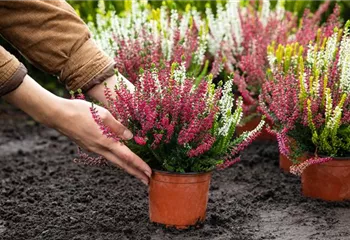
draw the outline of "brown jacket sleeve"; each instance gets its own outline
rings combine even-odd
[[[0,96],[2,96],[12,91],[18,87],[22,82],[24,78],[27,73],[27,71],[23,64],[20,63],[14,56],[7,52],[4,48],[0,46]]]
[[[59,76],[60,81],[64,83],[69,90],[76,90],[80,88],[85,91],[89,89],[94,85],[101,82],[114,74],[113,67],[114,63],[112,59],[108,57],[99,49],[91,38],[88,28],[77,15],[72,7],[64,1],[56,0],[44,1],[46,0],[26,0],[24,1],[0,1],[0,34],[13,45],[32,63],[39,68],[49,73]],[[0,74],[1,72],[9,70],[1,70],[8,67],[0,65]],[[6,83],[0,77],[0,86]]]

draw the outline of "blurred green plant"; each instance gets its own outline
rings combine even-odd
[[[155,0],[149,0],[148,2],[152,8],[156,9],[164,5],[170,8],[176,8],[179,12],[184,11],[189,4],[194,7],[199,11],[204,13],[207,4],[209,4],[214,11],[216,10],[216,6],[217,2],[225,3],[226,0],[213,1],[207,0],[208,1],[190,0],[167,0],[163,1]],[[72,5],[72,6],[84,21],[91,21],[96,22],[96,14],[99,13],[98,1],[82,1],[68,0],[68,3]],[[123,12],[131,10],[132,0],[123,0],[115,1],[105,0],[104,2],[106,11],[114,10],[119,14],[123,14]]]
[[[56,78],[39,70],[24,59],[13,47],[0,37],[0,45],[4,47],[19,58],[26,66],[30,75],[34,78],[42,85],[49,90],[57,94],[62,95],[66,92],[63,86],[57,82]],[[209,3],[215,14],[217,1],[225,4],[226,0],[209,1],[211,0],[204,1],[194,0],[168,0],[164,1],[154,0],[147,1],[153,8],[157,8],[164,4],[171,8],[175,8],[181,11],[185,10],[187,5],[189,4],[194,7],[200,12],[204,13],[206,7]],[[89,0],[83,1],[67,0],[85,22],[91,21],[96,22],[96,13],[98,13],[98,1]],[[323,1],[302,0],[296,1],[286,0],[285,5],[287,10],[297,13],[300,18],[305,8],[310,8],[311,11],[315,11]],[[126,10],[130,10],[132,0],[126,0],[112,1],[108,0],[104,2],[106,11],[115,10],[118,14],[122,14]],[[339,4],[341,8],[341,17],[346,20],[350,18],[350,1],[332,1],[330,10],[334,4]],[[250,0],[241,0],[242,4],[246,3]],[[273,5],[278,1],[273,0],[271,5]],[[327,17],[328,13],[324,16]]]
[[[205,12],[205,8],[209,3],[215,14],[217,2],[220,2],[224,4],[227,0],[210,1],[210,0],[205,1],[197,0],[167,0],[163,1],[155,0],[149,0],[148,3],[154,8],[158,8],[164,4],[171,8],[175,8],[181,11],[185,10],[187,5],[189,4],[194,7],[199,11],[203,13]],[[83,1],[67,0],[73,7],[81,17],[84,21],[95,21],[95,16],[98,11],[98,1]],[[285,0],[285,6],[286,10],[296,13],[300,18],[303,13],[305,8],[309,8],[313,12],[317,10],[318,8],[324,1],[306,0],[297,0],[299,1]],[[119,13],[121,13],[126,10],[130,10],[132,0],[123,0],[115,1],[105,0],[105,5],[106,11],[113,10]],[[350,18],[350,1],[332,1],[330,8],[331,10],[335,4],[339,4],[341,8],[341,17],[346,20]],[[251,0],[241,0],[242,5],[246,4]],[[276,5],[277,0],[272,0],[271,3],[272,6]]]

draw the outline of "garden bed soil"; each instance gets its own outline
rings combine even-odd
[[[300,185],[300,178],[283,173],[278,166],[278,148],[274,142],[256,142],[242,154],[242,161],[225,171],[218,171],[214,173],[210,190],[207,217],[204,225],[198,229],[181,230],[167,229],[149,222],[148,215],[148,201],[147,188],[134,178],[112,166],[96,167],[78,165],[73,162],[76,152],[76,147],[69,139],[52,130],[37,124],[25,115],[10,107],[0,107],[0,239],[6,240],[53,239],[89,239],[93,240],[152,239],[156,240],[179,239],[235,239],[239,240],[264,239],[302,240],[311,239],[350,239],[350,202],[332,203],[309,199],[301,196]]]

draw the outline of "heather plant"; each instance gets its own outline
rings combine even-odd
[[[267,46],[273,42],[277,44],[284,44],[296,42],[305,47],[310,41],[315,39],[315,32],[319,28],[322,14],[328,9],[329,2],[323,3],[315,14],[311,14],[309,10],[305,10],[304,15],[299,24],[296,16],[284,9],[284,1],[278,1],[276,6],[272,10],[269,0],[260,1],[261,5],[257,2],[252,1],[245,5],[241,5],[236,1],[229,1],[224,7],[218,3],[216,16],[208,6],[206,13],[209,27],[208,43],[210,56],[214,56],[214,60],[212,64],[211,73],[215,76],[235,72],[234,83],[239,94],[243,97],[244,103],[243,107],[245,112],[249,114],[255,113],[258,105],[258,97],[261,91],[261,86],[266,77],[266,71],[268,67]],[[335,7],[334,12],[323,26],[328,32],[332,31],[334,27],[339,25],[338,17],[339,13],[339,8]]]
[[[261,108],[267,118],[273,120],[274,125],[273,129],[277,134],[281,152],[291,157],[298,155],[297,149],[308,152],[313,156],[303,162],[292,167],[292,172],[301,173],[308,165],[330,161],[334,157],[349,156],[350,150],[350,96],[350,79],[349,75],[350,65],[350,45],[349,30],[350,22],[348,22],[343,31],[335,27],[330,36],[320,28],[316,34],[316,41],[309,44],[306,51],[298,44],[274,47],[270,45],[269,52],[271,67],[268,73],[270,78],[263,84],[263,92],[260,97]],[[286,135],[292,136],[296,141],[296,149],[290,149]]]
[[[239,152],[252,142],[259,134],[264,124],[263,119],[253,131],[245,132],[240,136],[234,138],[235,128],[242,118],[242,99],[238,98],[235,102],[232,92],[232,81],[228,81],[222,86],[215,88],[210,78],[200,82],[197,87],[194,83],[194,79],[187,76],[186,71],[182,64],[173,63],[171,68],[158,69],[154,67],[143,71],[139,80],[135,84],[135,91],[131,92],[121,83],[114,88],[117,98],[111,98],[111,90],[106,87],[105,94],[109,103],[107,107],[114,117],[118,119],[134,133],[134,140],[126,143],[130,148],[142,156],[155,169],[173,172],[204,172],[219,168],[227,168],[239,160]],[[99,119],[96,111],[92,107],[91,111],[94,118],[106,136],[113,137],[110,132]]]
[[[171,9],[164,5],[158,9],[152,9],[147,3],[147,1],[132,1],[130,9],[119,16],[113,11],[106,13],[102,3],[100,5],[100,14],[96,15],[97,23],[96,27],[90,23],[90,27],[98,44],[108,53],[115,58],[116,66],[120,73],[124,75],[133,83],[139,78],[139,73],[140,69],[149,70],[155,63],[157,68],[170,67],[173,62],[182,62],[187,70],[187,74],[201,79],[206,73],[209,61],[205,61],[204,55],[207,47],[205,29],[201,24],[195,22],[201,20],[197,11],[192,11],[189,6],[186,11],[180,14],[176,9]]]

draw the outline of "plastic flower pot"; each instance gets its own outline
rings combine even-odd
[[[280,169],[281,169],[285,172],[290,172],[290,168],[292,165],[292,161],[289,160],[285,155],[280,153],[279,158],[279,165]]]
[[[261,118],[262,117],[258,116],[253,118],[252,119],[245,123],[236,127],[236,131],[238,135],[240,135],[244,132],[253,130],[259,124],[261,120]],[[256,139],[261,141],[268,140],[276,141],[276,137],[272,134],[268,132],[267,131],[265,127],[264,127],[261,133]]]
[[[350,157],[345,158],[335,158],[331,161],[319,164],[310,165],[303,171],[302,176],[302,191],[305,196],[329,201],[335,201],[350,200]]]
[[[290,172],[290,168],[293,164],[291,160],[288,159],[285,155],[280,153],[279,158],[279,164],[280,170],[281,168],[284,172],[288,173]],[[298,158],[297,160],[300,162],[302,162],[306,160],[306,156],[307,156],[305,153],[304,155]]]
[[[149,209],[150,221],[166,225],[168,227],[175,227],[178,229],[185,229],[191,226],[195,226],[205,221],[210,182],[212,173],[186,173],[182,174],[178,173],[172,173],[154,170],[150,181],[149,194]]]

